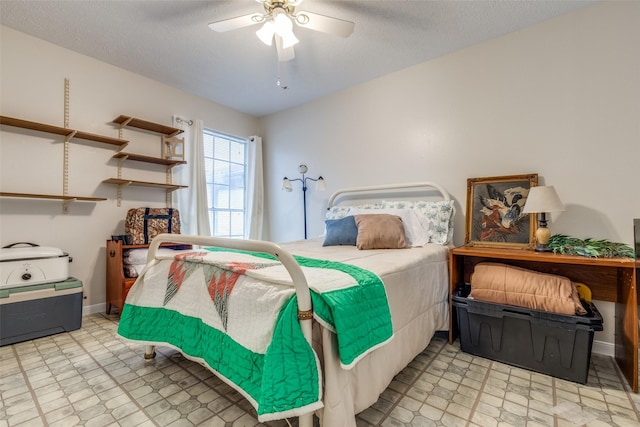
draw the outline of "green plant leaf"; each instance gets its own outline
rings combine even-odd
[[[548,245],[554,253],[558,253],[570,255],[578,255],[588,257],[604,257],[608,258],[621,257],[628,257],[635,258],[634,250],[629,246],[623,243],[613,242],[606,240],[595,240],[592,238],[587,238],[583,240],[561,234],[557,234],[550,237]]]

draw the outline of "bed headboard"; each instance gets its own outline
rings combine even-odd
[[[376,196],[381,196],[394,198],[415,198],[419,197],[420,200],[450,200],[450,195],[441,185],[431,182],[415,182],[413,183],[404,183],[385,185],[354,187],[342,189],[333,193],[329,199],[327,209],[331,209],[338,202],[342,203],[350,200],[362,202],[365,199],[370,199]]]

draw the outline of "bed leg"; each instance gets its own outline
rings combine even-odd
[[[312,427],[313,425],[313,413],[310,413],[299,416],[299,427]]]
[[[146,346],[144,358],[146,360],[150,360],[156,357],[155,348],[155,346],[149,345],[150,346]]]

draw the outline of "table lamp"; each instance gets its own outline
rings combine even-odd
[[[551,252],[551,250],[547,245],[551,235],[550,231],[547,227],[546,213],[564,211],[565,208],[553,186],[538,186],[530,188],[524,207],[523,213],[538,213],[538,227],[535,233],[537,244],[535,251],[540,252]]]

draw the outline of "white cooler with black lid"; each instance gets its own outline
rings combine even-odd
[[[0,249],[0,289],[6,288],[57,282],[63,281],[69,278],[69,255],[58,248],[39,246],[32,243],[25,243],[21,242],[6,246]]]

